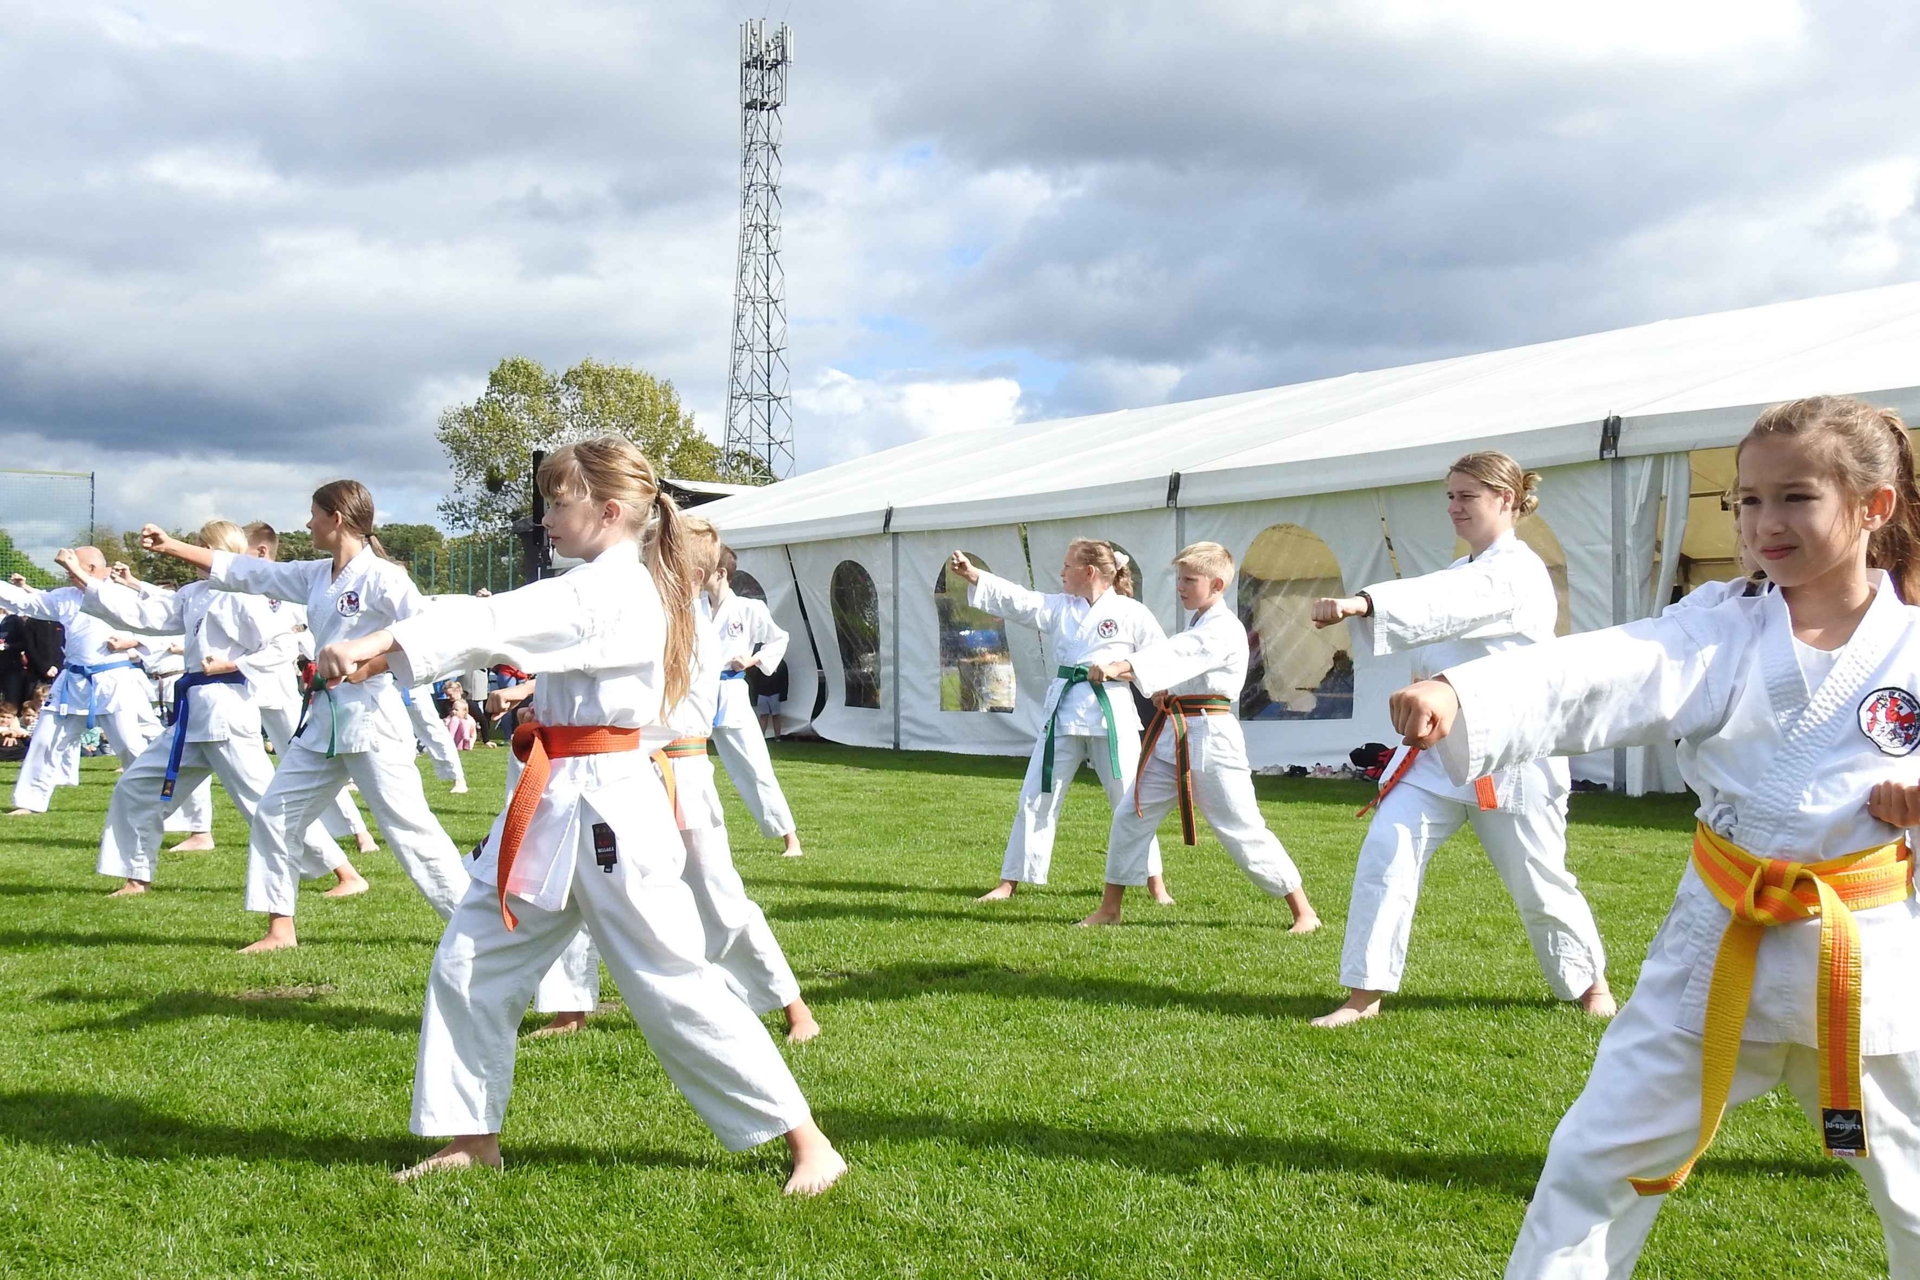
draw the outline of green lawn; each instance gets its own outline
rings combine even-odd
[[[990,909],[970,900],[994,881],[1022,762],[803,746],[774,751],[810,856],[790,863],[754,834],[739,840],[738,864],[785,946],[826,1034],[789,1056],[822,1124],[854,1163],[848,1179],[818,1202],[781,1199],[782,1143],[740,1156],[724,1153],[670,1087],[625,1014],[606,1013],[581,1035],[523,1044],[501,1175],[476,1171],[398,1187],[387,1176],[432,1148],[406,1131],[421,991],[439,924],[384,851],[361,860],[374,892],[342,903],[303,901],[299,950],[255,959],[232,954],[259,929],[239,908],[245,833],[217,795],[219,851],[166,862],[157,893],[109,902],[91,868],[112,765],[93,760],[48,817],[0,826],[0,1274],[11,1276],[345,1275],[662,1276],[1497,1276],[1556,1121],[1582,1084],[1600,1028],[1549,999],[1508,900],[1467,834],[1441,853],[1428,878],[1407,991],[1376,1024],[1325,1034],[1304,1021],[1331,1006],[1363,785],[1261,780],[1266,815],[1301,864],[1328,928],[1305,940],[1285,936],[1286,907],[1257,894],[1213,843],[1167,849],[1174,908],[1135,904],[1126,928],[1090,932],[1067,927],[1095,903],[1106,823],[1087,775],[1071,803],[1051,886]],[[1778,1094],[1736,1112],[1690,1185],[1663,1212],[1640,1275],[1691,1277],[1884,1275],[1879,1231],[1857,1178],[1820,1151],[1797,1107]],[[1683,867],[1690,810],[1681,800],[1579,796],[1574,802],[1573,859],[1599,915],[1623,997]],[[500,796],[502,753],[471,753],[472,795],[428,786],[456,844],[472,846]],[[736,838],[751,828],[723,782]]]

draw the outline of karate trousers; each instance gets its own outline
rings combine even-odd
[[[1592,912],[1566,863],[1566,800],[1537,805],[1519,813],[1480,809],[1403,782],[1392,789],[1375,810],[1358,858],[1343,947],[1340,981],[1352,989],[1394,992],[1400,988],[1414,913],[1424,873],[1435,851],[1464,824],[1470,823],[1513,900],[1544,976],[1558,1000],[1576,1000],[1605,974],[1605,954]]]
[[[782,838],[796,829],[795,822],[775,775],[765,739],[757,721],[751,721],[744,727],[717,725],[711,730],[711,739],[732,782],[763,835],[769,838]],[[738,695],[744,700],[744,686]],[[728,696],[723,686],[722,697]]]
[[[184,743],[173,800],[163,800],[161,793],[172,744],[171,730],[159,735],[120,777],[112,793],[95,869],[102,875],[149,882],[155,880],[165,816],[169,809],[177,809],[195,788],[216,775],[248,826],[276,772],[257,738]],[[307,829],[294,863],[300,879],[313,879],[327,874],[346,861],[338,847],[316,823]]]
[[[1120,772],[1115,776],[1110,762],[1107,737],[1061,735],[1054,740],[1053,790],[1047,791],[1040,786],[1046,741],[1044,730],[1030,757],[1003,860],[1001,879],[1040,885],[1047,884],[1058,821],[1068,790],[1084,761],[1091,764],[1104,792],[1111,811],[1118,809],[1137,770],[1140,746],[1139,735],[1123,731],[1117,739]],[[1154,877],[1162,873],[1161,852],[1156,835],[1148,844],[1146,873]]]
[[[328,834],[336,839],[355,838],[366,829],[365,822],[349,791],[343,785],[331,804],[322,813],[319,820]],[[283,759],[298,727],[300,709],[295,706],[283,708],[260,708],[259,712],[267,737],[273,744],[277,758]]]
[[[1268,829],[1258,807],[1244,749],[1237,732],[1209,731],[1190,718],[1191,785],[1196,821],[1203,817],[1231,858],[1254,883],[1270,896],[1283,897],[1302,887],[1302,876],[1280,840]],[[1109,834],[1106,882],[1137,887],[1147,882],[1155,832],[1179,799],[1171,727],[1163,731],[1152,755],[1115,810]]]
[[[604,958],[628,1008],[671,1080],[728,1150],[745,1150],[789,1131],[811,1118],[805,1099],[767,1030],[705,956],[705,939],[692,893],[680,878],[682,850],[667,840],[657,850],[622,849],[616,875],[601,872],[590,848],[581,848],[567,905],[553,912],[515,898],[516,929],[506,930],[495,888],[474,882],[446,928],[429,975],[415,1079],[411,1127],[416,1134],[436,1137],[500,1132],[511,1093],[518,1026],[539,980],[584,930]]]
[[[444,722],[435,712],[430,685],[411,690],[407,708],[414,731],[431,762],[438,779],[457,785],[464,785],[464,773],[459,750]]]
[[[1699,1136],[1703,1038],[1675,1025],[1694,966],[1661,960],[1657,937],[1633,994],[1603,1035],[1587,1086],[1561,1121],[1550,1143],[1547,1159],[1505,1273],[1509,1280],[1598,1280],[1631,1275],[1665,1196],[1641,1197],[1626,1178],[1665,1176],[1687,1158]],[[1863,1057],[1861,1083],[1870,1156],[1834,1161],[1860,1174],[1880,1219],[1891,1277],[1920,1276],[1920,1052]],[[1742,1040],[1728,1103],[1728,1110],[1785,1082],[1812,1122],[1803,1139],[1810,1157],[1819,1151],[1818,1050],[1808,1045]],[[1679,1195],[1712,1195],[1712,1150]],[[1791,1261],[1753,1259],[1753,1274],[1792,1274]],[[1791,1213],[1792,1192],[1789,1184],[1777,1196],[1783,1212]]]
[[[55,787],[78,784],[81,741],[87,727],[87,715],[63,715],[44,710],[33,725],[13,794],[14,807],[38,813],[47,811]],[[95,724],[101,728],[123,767],[132,764],[162,727],[146,702],[135,702],[128,707],[96,713]]]
[[[251,832],[245,906],[250,911],[292,916],[300,877],[290,849],[289,832],[304,831],[314,823],[349,779],[357,783],[401,868],[443,920],[450,917],[471,881],[460,854],[428,807],[410,743],[382,742],[372,750],[341,753],[331,759],[296,740],[288,746],[256,813]]]

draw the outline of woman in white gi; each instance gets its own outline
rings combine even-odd
[[[445,931],[429,977],[411,1123],[415,1133],[456,1135],[446,1148],[399,1176],[406,1178],[448,1167],[501,1163],[498,1137],[511,1089],[516,1029],[537,981],[584,924],[669,1076],[727,1148],[742,1150],[785,1134],[795,1157],[788,1193],[824,1191],[847,1167],[817,1126],[769,1033],[706,958],[700,915],[681,873],[685,852],[663,782],[641,745],[642,732],[686,693],[695,638],[692,598],[698,586],[673,500],[659,490],[652,466],[628,441],[604,437],[556,449],[536,476],[548,503],[543,521],[557,552],[586,562],[563,575],[487,598],[450,600],[378,632],[322,649],[318,668],[327,680],[360,678],[364,664],[390,668],[407,684],[502,661],[534,674],[537,721],[517,728],[514,747],[526,765],[514,794],[473,861],[475,882]],[[650,518],[657,523],[643,564],[639,544]]]
[[[70,585],[45,591],[11,583],[0,583],[0,608],[27,618],[59,623],[65,631],[65,667],[54,682],[33,728],[16,782],[10,818],[47,812],[54,788],[77,783],[81,738],[90,727],[101,727],[124,768],[133,762],[162,727],[152,708],[149,682],[126,653],[110,645],[116,634],[108,623],[81,611],[87,584],[108,578],[109,565],[97,547],[85,546],[74,551],[68,570]]]
[[[123,880],[113,896],[146,892],[155,878],[165,816],[214,775],[249,825],[274,772],[262,745],[260,719],[241,662],[277,645],[287,630],[262,597],[216,590],[202,580],[174,590],[143,590],[106,579],[88,579],[83,609],[131,633],[184,636],[186,670],[176,682],[175,719],[123,772],[112,791],[96,871]],[[306,830],[299,861],[301,878],[310,879],[337,872],[340,896],[365,891],[367,885],[318,824]],[[218,519],[203,526],[198,537],[205,548],[241,552],[245,541],[237,525]],[[70,571],[78,565],[75,552],[61,551],[58,562]]]
[[[1061,570],[1063,592],[1042,594],[974,566],[960,550],[953,551],[947,568],[969,583],[968,603],[976,609],[1041,631],[1058,666],[1042,709],[1045,720],[1029,760],[997,887],[976,899],[983,902],[1009,899],[1021,883],[1046,885],[1060,815],[1069,787],[1083,763],[1091,763],[1113,811],[1138,768],[1141,726],[1133,701],[1123,688],[1109,691],[1087,681],[1087,667],[1118,659],[1166,638],[1151,610],[1133,597],[1131,568],[1110,543],[1082,537],[1069,543]],[[1148,891],[1157,902],[1170,905],[1157,837],[1148,852]]]
[[[1411,744],[1434,749],[1456,782],[1546,757],[1678,739],[1680,770],[1700,800],[1692,863],[1624,1008],[1602,1038],[1588,1084],[1558,1127],[1506,1273],[1510,1277],[1623,1277],[1631,1273],[1665,1194],[1679,1189],[1725,1109],[1787,1083],[1832,1154],[1852,1156],[1882,1223],[1890,1275],[1920,1276],[1920,1009],[1911,992],[1920,964],[1920,914],[1911,895],[1911,829],[1920,824],[1914,753],[1920,744],[1920,611],[1901,602],[1920,590],[1920,505],[1909,438],[1897,415],[1850,399],[1817,397],[1767,410],[1739,447],[1736,504],[1745,540],[1777,589],[1468,662],[1393,695],[1393,722]]]
[[[750,665],[770,673],[782,664],[790,635],[776,624],[764,602],[733,593],[730,584],[738,563],[734,551],[724,546],[706,589],[712,616],[721,644],[721,686],[717,716],[712,726],[712,737],[729,777],[764,836],[783,840],[783,856],[797,857],[803,854],[792,814],[774,773],[761,726],[755,712],[744,675]]]
[[[1459,786],[1448,779],[1438,759],[1402,747],[1385,769],[1370,825],[1359,853],[1342,954],[1340,981],[1351,989],[1348,1000],[1312,1025],[1335,1028],[1378,1015],[1383,995],[1400,989],[1415,908],[1424,873],[1435,851],[1464,824],[1471,825],[1517,907],[1537,960],[1555,996],[1604,1018],[1616,1011],[1605,977],[1604,950],[1593,915],[1566,863],[1566,809],[1571,780],[1565,760],[1528,762]],[[1557,613],[1556,593],[1543,561],[1513,532],[1516,521],[1536,510],[1538,476],[1496,450],[1468,454],[1454,463],[1447,478],[1448,515],[1470,553],[1444,570],[1414,578],[1377,583],[1354,597],[1316,600],[1312,619],[1321,628],[1351,618],[1360,647],[1377,657],[1412,650],[1416,678],[1478,656],[1553,640]]]
[[[315,821],[349,779],[356,782],[403,870],[443,919],[451,915],[470,879],[458,852],[428,807],[414,758],[414,740],[392,678],[380,674],[363,683],[311,693],[304,727],[286,750],[255,815],[250,838],[246,909],[269,915],[268,933],[244,951],[268,951],[298,945],[293,919],[299,879],[290,841]],[[372,531],[375,515],[372,497],[358,481],[340,480],[321,486],[313,495],[308,526],[316,550],[330,553],[330,559],[282,563],[182,544],[151,523],[141,531],[141,545],[207,569],[213,586],[305,605],[316,645],[368,634],[423,610],[425,602],[403,567],[381,556]]]

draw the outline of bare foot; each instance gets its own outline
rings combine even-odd
[[[1321,925],[1321,919],[1315,914],[1310,914],[1303,917],[1296,916],[1287,932],[1292,935],[1302,935],[1309,934],[1317,930]]]
[[[795,858],[803,856],[803,850],[796,832],[789,832],[783,837],[784,843],[782,856],[786,857]]]
[[[192,833],[188,837],[172,847],[170,853],[180,853],[210,851],[215,849],[215,839],[210,831]]]
[[[1310,1025],[1322,1028],[1335,1028],[1342,1027],[1379,1016],[1382,996],[1379,992],[1354,990],[1346,1002],[1328,1014],[1311,1020]]]
[[[1103,906],[1077,923],[1079,927],[1088,927],[1118,925],[1122,922],[1120,909],[1109,909]]]
[[[459,1136],[433,1155],[409,1168],[395,1173],[392,1178],[398,1183],[406,1183],[434,1173],[482,1166],[500,1170],[505,1166],[499,1150],[498,1134]]]
[[[785,1195],[814,1196],[826,1191],[847,1171],[848,1165],[814,1122],[809,1120],[786,1135],[793,1157],[792,1174],[782,1190]]]
[[[1175,900],[1166,888],[1164,876],[1149,876],[1147,887],[1150,898],[1155,904],[1165,906],[1175,905]]]
[[[370,832],[363,830],[356,833],[356,852],[364,855],[378,850],[377,842]]]
[[[449,790],[449,794],[466,794],[469,790],[467,783],[464,780],[452,786]]]
[[[336,871],[338,882],[334,887],[324,892],[322,896],[329,899],[341,899],[365,893],[370,890],[370,883],[350,867],[343,866]]]
[[[111,898],[132,896],[148,892],[150,888],[150,882],[128,879],[121,887],[111,892],[107,896]]]
[[[39,811],[35,811],[25,808],[16,808],[9,811],[7,817],[14,817],[33,816]]]
[[[1288,932],[1295,935],[1304,935],[1316,931],[1322,922],[1306,897],[1304,889],[1298,889],[1286,895],[1285,899],[1293,915],[1293,923]]]
[[[1590,1016],[1602,1019],[1612,1018],[1618,1011],[1618,1006],[1604,978],[1597,981],[1580,997],[1578,1002],[1583,1011]]]
[[[262,938],[241,950],[240,954],[256,954],[292,948],[298,945],[292,916],[269,915],[269,930]]]
[[[979,902],[1003,901],[1011,898],[1017,890],[1017,882],[1003,879],[995,888],[975,899]]]
[[[584,1029],[588,1015],[586,1011],[569,1011],[557,1014],[550,1023],[529,1033],[528,1038],[541,1038],[568,1034]]]
[[[821,1031],[821,1027],[803,1000],[797,999],[786,1006],[784,1010],[788,1025],[787,1039],[790,1043],[798,1044],[807,1042],[819,1035]]]

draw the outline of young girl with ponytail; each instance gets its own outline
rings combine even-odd
[[[647,459],[626,440],[604,437],[559,448],[545,460],[536,479],[548,501],[544,521],[557,552],[586,562],[565,574],[491,597],[438,601],[432,610],[321,649],[318,674],[345,687],[389,668],[410,686],[481,666],[509,664],[536,676],[532,720],[517,727],[513,748],[525,765],[510,801],[471,861],[474,883],[441,938],[429,979],[415,1083],[412,1131],[453,1137],[447,1147],[400,1175],[404,1179],[451,1167],[501,1164],[498,1140],[511,1088],[516,1031],[536,985],[584,926],[671,1079],[727,1148],[740,1151],[785,1134],[795,1158],[787,1192],[817,1195],[847,1168],[815,1123],[792,1075],[765,1028],[706,956],[706,940],[695,896],[681,876],[686,851],[663,780],[643,746],[643,733],[688,693],[696,640],[693,597],[701,582],[680,517]]]
[[[299,879],[291,844],[318,819],[349,779],[356,783],[404,871],[443,920],[452,914],[470,879],[459,854],[428,806],[414,759],[414,737],[392,677],[381,673],[351,686],[310,690],[304,726],[287,749],[254,816],[250,835],[246,909],[269,915],[268,933],[245,951],[276,950],[298,944],[293,921]],[[279,562],[181,543],[150,523],[141,532],[141,545],[206,569],[213,587],[249,593],[303,605],[317,646],[369,634],[424,610],[426,604],[403,567],[385,558],[373,533],[375,513],[371,495],[358,481],[339,479],[314,492],[308,526],[315,550],[330,553],[326,560]]]
[[[1064,592],[1041,594],[974,566],[961,551],[953,552],[948,568],[969,583],[968,604],[989,614],[1040,630],[1058,667],[1042,710],[1046,720],[1030,758],[1005,854],[999,884],[978,901],[1010,899],[1019,883],[1046,884],[1058,821],[1069,786],[1084,761],[1091,763],[1112,807],[1118,806],[1139,764],[1141,728],[1135,704],[1123,688],[1110,692],[1086,681],[1089,666],[1116,660],[1167,638],[1151,610],[1134,598],[1131,564],[1108,542],[1080,537],[1069,544],[1061,571]],[[1148,852],[1148,889],[1156,901],[1169,904],[1157,837]]]
[[[1680,770],[1699,800],[1691,863],[1627,1002],[1601,1040],[1588,1085],[1558,1126],[1506,1273],[1509,1278],[1630,1275],[1665,1195],[1680,1189],[1727,1108],[1787,1083],[1832,1154],[1852,1157],[1881,1220],[1890,1275],[1920,1275],[1920,1012],[1911,990],[1920,962],[1920,914],[1912,897],[1911,829],[1920,825],[1920,611],[1902,602],[1920,590],[1920,508],[1909,436],[1897,415],[1853,399],[1817,396],[1768,409],[1739,445],[1736,502],[1743,542],[1775,589],[1455,665],[1392,696],[1393,723],[1410,745],[1432,751],[1456,783],[1549,757],[1678,739]]]
[[[1402,747],[1384,771],[1372,818],[1358,857],[1341,961],[1340,981],[1351,989],[1348,1000],[1313,1025],[1341,1027],[1378,1014],[1383,996],[1400,988],[1420,885],[1431,857],[1461,825],[1471,825],[1513,899],[1538,962],[1555,996],[1599,1016],[1612,1016],[1615,1006],[1605,980],[1605,955],[1593,915],[1566,863],[1565,829],[1570,777],[1565,760],[1527,762],[1459,785],[1448,779],[1439,759]],[[1454,463],[1447,477],[1448,516],[1470,552],[1447,568],[1421,577],[1377,583],[1354,597],[1317,599],[1312,618],[1320,628],[1352,618],[1360,646],[1376,657],[1412,650],[1416,676],[1424,676],[1470,658],[1553,640],[1557,615],[1557,596],[1544,562],[1514,533],[1516,521],[1536,510],[1538,477],[1501,452],[1470,453]]]

